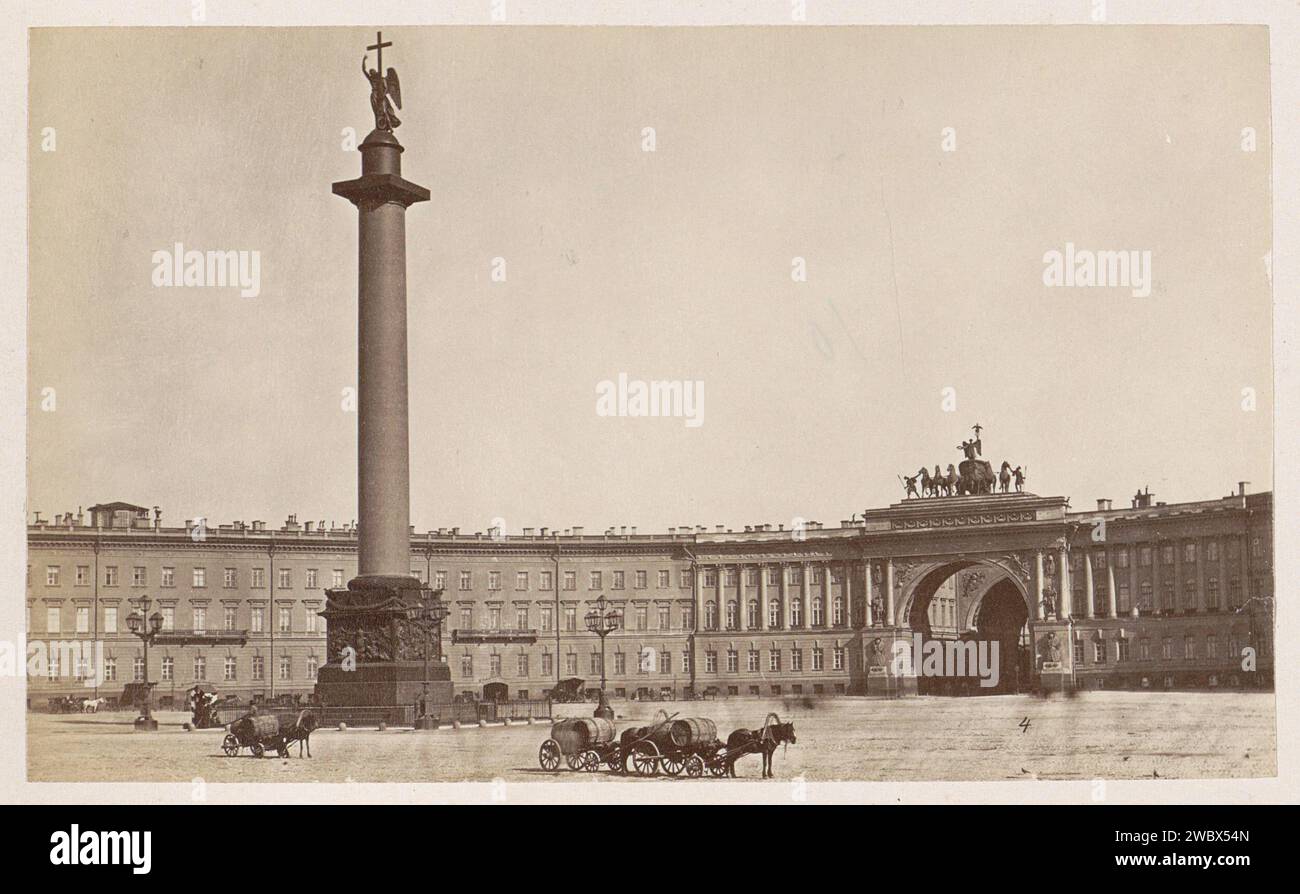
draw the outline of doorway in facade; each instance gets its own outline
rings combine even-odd
[[[996,584],[985,594],[978,607],[974,621],[975,635],[980,641],[998,644],[998,676],[996,686],[976,688],[976,694],[1001,694],[1025,691],[1031,687],[1033,667],[1030,632],[1028,628],[1028,613],[1023,597],[1012,582],[1004,579]]]
[[[508,686],[505,682],[494,682],[485,684],[483,688],[483,698],[485,702],[496,703],[504,702],[509,699]]]

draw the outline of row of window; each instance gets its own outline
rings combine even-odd
[[[223,659],[221,681],[226,682],[240,682],[240,659],[229,655]],[[196,655],[191,659],[192,681],[200,682],[209,681],[207,657],[202,655]],[[248,659],[250,675],[248,679],[254,682],[266,680],[266,662],[263,656],[257,655]],[[294,680],[295,659],[289,655],[281,655],[277,662],[279,671],[278,679],[282,681]],[[160,663],[160,677],[162,682],[176,682],[176,659],[172,656],[164,656]],[[103,661],[102,682],[114,682],[118,680],[118,660],[113,657],[105,657]],[[77,657],[72,676],[79,681],[91,679],[89,658]],[[51,650],[47,659],[47,674],[50,679],[61,677],[60,653],[56,650]],[[143,656],[136,656],[132,662],[132,679],[141,683],[145,678],[145,669]],[[320,660],[314,655],[308,655],[305,661],[306,680],[310,681],[316,678]]]
[[[1183,561],[1195,564],[1198,560],[1198,554],[1203,553],[1206,562],[1218,562],[1222,551],[1229,560],[1238,560],[1240,552],[1240,540],[1234,537],[1225,539],[1223,547],[1218,540],[1209,540],[1202,544],[1192,541],[1182,543]],[[1139,565],[1146,568],[1152,564],[1155,547],[1143,545],[1131,549],[1137,553]],[[1176,544],[1163,544],[1159,548],[1161,565],[1175,565]],[[1117,568],[1129,568],[1131,548],[1117,547],[1112,550]],[[1251,558],[1260,559],[1265,557],[1265,541],[1259,535],[1251,537],[1250,550]],[[1098,569],[1106,568],[1107,550],[1098,549],[1091,552],[1094,567]],[[1074,560],[1074,568],[1083,569],[1084,553],[1076,552]]]
[[[1182,660],[1215,660],[1221,657],[1230,658],[1241,654],[1241,641],[1236,637],[1229,639],[1227,651],[1220,655],[1218,637],[1214,634],[1206,634],[1201,641],[1194,635],[1183,636],[1181,655]],[[1124,662],[1132,660],[1131,640],[1126,637],[1117,637],[1111,640],[1097,639],[1091,640],[1091,664],[1106,664],[1111,660]],[[1149,637],[1138,638],[1137,661],[1152,661],[1152,641]],[[1165,660],[1175,660],[1175,638],[1165,636],[1160,642],[1160,659]],[[1073,644],[1075,665],[1084,665],[1089,643],[1080,641]]]
[[[678,607],[681,627],[672,627],[673,607],[669,605],[654,606],[658,629],[693,629],[693,606],[686,604]],[[634,605],[630,613],[624,613],[624,629],[640,631],[650,630],[651,607],[646,605]],[[504,630],[505,607],[491,605],[482,610],[486,630]],[[579,629],[579,607],[567,604],[561,609],[562,630],[576,633]],[[804,610],[802,597],[789,598],[789,628],[804,628]],[[818,627],[826,626],[825,604],[821,597],[812,597],[809,613],[809,626]],[[726,603],[723,630],[739,630],[740,606],[735,600]],[[830,626],[836,627],[845,626],[845,601],[841,596],[831,599]],[[760,625],[760,602],[755,599],[748,602],[745,608],[746,629],[757,629]],[[554,630],[554,611],[552,606],[542,605],[537,610],[540,631],[546,632]],[[514,609],[515,627],[520,630],[531,629],[532,608],[517,605]],[[767,627],[776,629],[783,627],[781,605],[776,599],[768,603]],[[472,606],[462,606],[459,615],[460,629],[479,629],[475,622],[477,609]],[[704,628],[718,630],[717,603],[708,600],[704,606]]]
[[[109,564],[103,568],[103,587],[118,587],[120,582],[119,566]],[[131,587],[144,587],[149,585],[147,566],[132,566],[131,571]],[[76,565],[74,573],[74,586],[91,586],[91,565]],[[266,568],[249,568],[249,586],[254,589],[266,588]],[[46,565],[46,587],[60,587],[62,573],[62,565]],[[163,566],[160,571],[159,587],[168,588],[176,586],[176,567]],[[226,567],[222,573],[222,587],[228,589],[234,589],[239,587],[238,568]],[[207,567],[192,567],[191,572],[191,588],[207,588]],[[277,572],[277,588],[282,589],[293,589],[293,568],[279,568]],[[304,586],[308,589],[320,588],[319,568],[306,568]],[[331,586],[338,588],[344,586],[345,569],[331,569]],[[28,566],[27,583],[31,586],[31,566]]]
[[[1200,588],[1196,578],[1183,581],[1181,609],[1186,610],[1198,609]],[[1163,611],[1172,612],[1179,610],[1174,580],[1161,581],[1161,594],[1160,607]],[[1220,604],[1220,582],[1217,577],[1210,577],[1206,579],[1205,596],[1205,610],[1218,612]],[[1116,581],[1116,597],[1117,611],[1123,615],[1132,609],[1130,585],[1128,581]],[[1155,611],[1153,582],[1141,581],[1138,592],[1138,607],[1140,611]],[[1228,581],[1227,596],[1227,610],[1234,611],[1242,604],[1240,579],[1233,578]],[[1076,612],[1086,605],[1086,585],[1077,581],[1073,590]],[[1256,596],[1265,595],[1266,578],[1261,576],[1252,579],[1252,594]],[[1104,598],[1104,587],[1094,591],[1094,598]]]
[[[121,619],[119,606],[103,606],[101,634],[125,632],[118,626]],[[200,634],[209,631],[207,607],[193,606],[190,610],[191,630]],[[262,606],[250,606],[248,631],[254,633],[266,632],[266,608]],[[58,634],[62,632],[63,611],[61,607],[51,606],[46,609],[46,634]],[[90,606],[76,606],[74,614],[74,632],[82,634],[91,632]],[[291,606],[278,606],[277,611],[277,632],[287,634],[296,632],[293,628],[293,610]],[[223,606],[221,631],[240,630],[238,606]],[[324,622],[313,608],[308,607],[305,616],[305,628],[302,632],[310,634],[324,631]],[[157,608],[162,617],[163,632],[176,630],[176,607],[168,605]],[[28,632],[32,630],[32,608],[28,605],[26,620]]]
[[[787,650],[769,649],[764,664],[761,649],[749,649],[744,656],[746,673],[791,671],[800,672],[805,670],[805,650],[798,646]],[[647,649],[633,656],[637,673],[643,675],[673,675],[675,662],[672,652]],[[723,660],[726,673],[740,673],[741,652],[730,648],[721,654],[714,649],[703,652],[705,673],[715,674],[719,672],[719,658]],[[821,671],[826,669],[826,648],[812,647],[808,652],[807,670]],[[525,679],[530,676],[532,656],[522,651],[515,656],[514,674]],[[475,655],[464,654],[459,657],[459,673],[463,680],[474,680]],[[544,651],[539,657],[539,674],[542,679],[554,675],[554,654]],[[830,649],[830,669],[836,671],[845,670],[846,650],[843,646]],[[569,652],[563,656],[565,674],[572,676],[581,673],[579,653]],[[603,656],[593,652],[588,655],[586,672],[595,678],[603,673]],[[494,652],[488,655],[488,678],[501,677],[503,657],[501,653]],[[628,653],[618,651],[613,654],[615,676],[628,674]],[[677,673],[685,675],[690,673],[691,652],[681,651],[676,661]],[[782,661],[785,651],[789,656],[788,661]]]

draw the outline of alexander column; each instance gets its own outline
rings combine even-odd
[[[358,574],[345,589],[327,590],[327,663],[319,670],[317,692],[324,705],[415,708],[417,717],[425,716],[427,704],[451,702],[450,673],[439,653],[440,623],[446,612],[436,593],[410,574],[408,384],[405,211],[410,205],[429,200],[430,191],[401,177],[402,146],[393,133],[401,123],[392,107],[402,108],[398,73],[391,67],[383,74],[382,51],[392,43],[376,40],[377,68],[369,70],[365,56],[361,68],[369,83],[375,127],[361,144],[362,170],[358,179],[333,183],[333,193],[352,201],[359,213],[358,354]]]

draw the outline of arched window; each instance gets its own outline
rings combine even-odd
[[[822,626],[823,622],[823,601],[821,597],[813,597],[811,601],[811,626]]]
[[[797,597],[791,600],[790,608],[791,618],[791,627],[803,627],[802,614],[802,599]]]
[[[750,600],[747,606],[747,626],[751,629],[756,629],[759,625],[759,602],[756,600]]]
[[[780,618],[780,603],[776,600],[771,600],[768,606],[768,626],[774,629],[781,627]]]
[[[705,603],[705,629],[715,629],[717,624],[717,608],[715,602],[711,601]]]
[[[726,603],[726,629],[733,630],[737,628],[737,604],[734,600]]]
[[[835,597],[832,604],[832,622],[833,626],[843,626],[844,622],[844,602],[842,597]]]

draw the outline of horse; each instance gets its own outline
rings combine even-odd
[[[107,699],[103,697],[87,700],[82,703],[81,709],[83,713],[98,713],[99,709],[103,707],[107,704]]]
[[[916,475],[920,478],[922,496],[933,496],[935,488],[931,477],[927,469],[923,466]]]
[[[958,495],[959,491],[960,476],[953,464],[949,463],[947,467],[947,472],[943,479],[942,484],[945,495],[950,496]]]
[[[1000,467],[999,477],[1000,489],[1003,494],[1008,492],[1012,476],[1009,462],[1004,460]]]
[[[629,727],[622,732],[619,739],[620,771],[624,776],[628,774],[628,761],[634,748],[643,740],[648,739],[651,735],[671,721],[677,714],[669,715],[664,709],[660,708],[653,714],[651,725],[642,727]]]
[[[757,730],[739,729],[733,731],[728,737],[726,744],[726,768],[728,777],[736,777],[735,764],[738,759],[748,754],[761,754],[763,758],[762,778],[773,778],[772,765],[772,757],[778,745],[787,744],[796,744],[796,740],[793,722],[781,723],[778,714],[770,713],[766,717],[762,728]]]
[[[296,741],[299,745],[299,757],[303,757],[303,748],[306,747],[306,757],[311,758],[309,739],[310,735],[317,727],[317,719],[315,714],[309,710],[303,710],[298,715],[293,724],[284,729],[281,734],[282,753],[287,755],[288,747]]]

